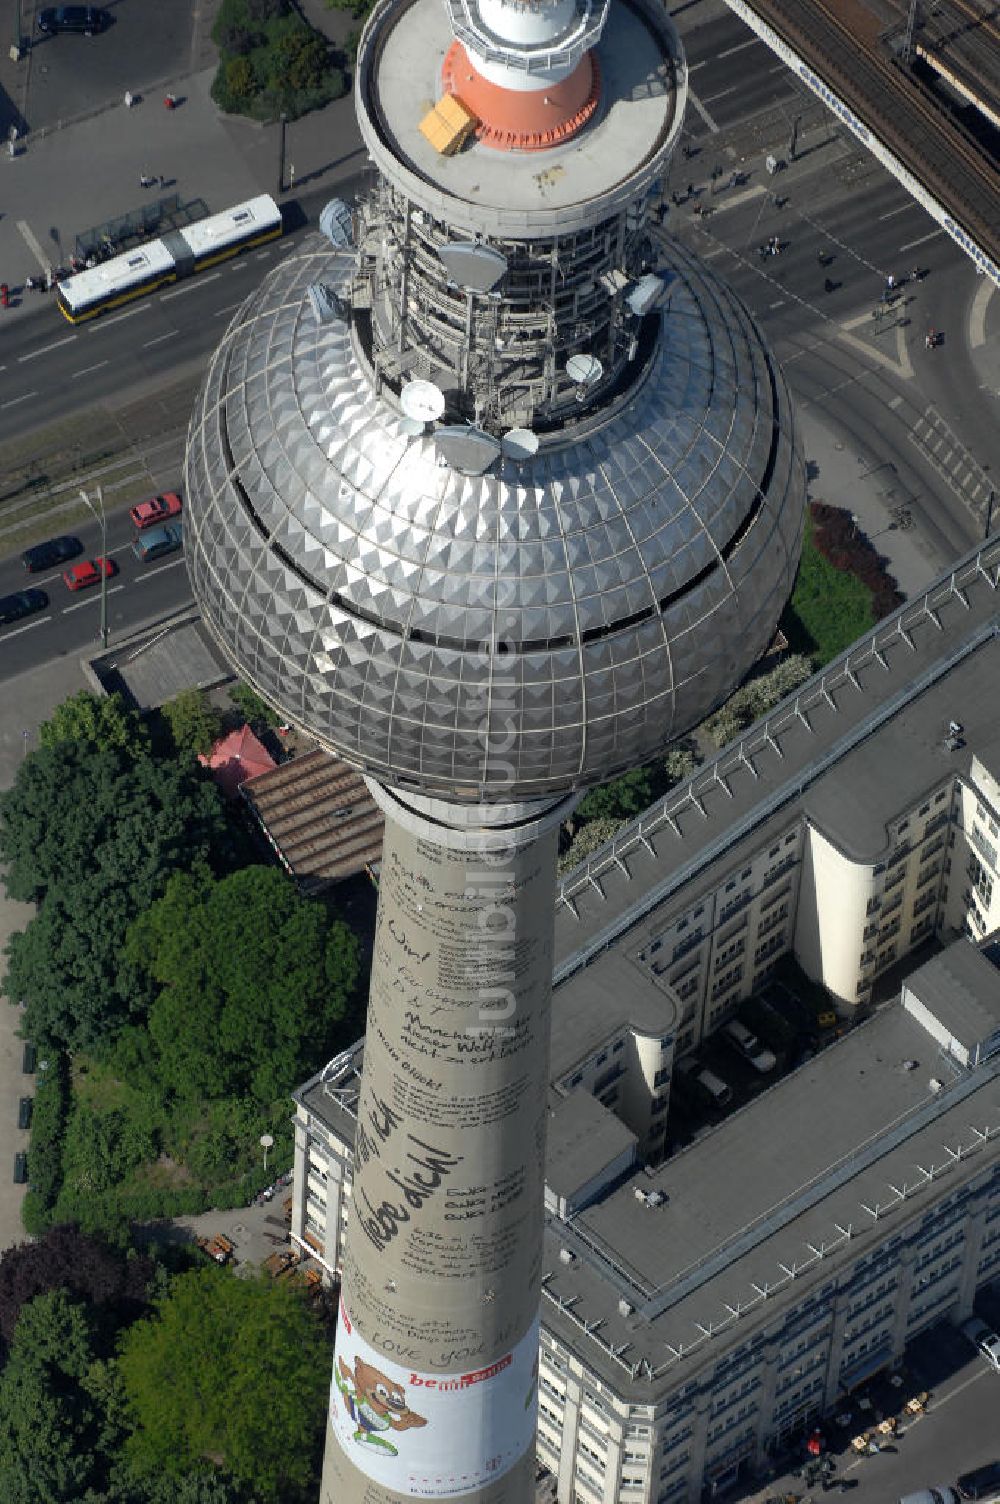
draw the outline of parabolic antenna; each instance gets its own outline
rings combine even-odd
[[[501,449],[504,456],[514,460],[524,460],[536,454],[539,448],[539,438],[531,429],[523,428],[512,428],[501,437]]]
[[[598,381],[603,373],[603,366],[600,360],[593,355],[580,353],[572,356],[568,359],[565,369],[570,379],[579,385],[592,385]]]
[[[441,417],[445,408],[445,397],[440,388],[433,382],[421,379],[416,379],[405,384],[401,389],[400,402],[404,415],[422,423],[431,422]]]

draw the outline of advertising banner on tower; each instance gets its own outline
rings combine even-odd
[[[342,1449],[359,1470],[380,1486],[417,1498],[436,1498],[460,1495],[496,1482],[525,1455],[535,1436],[539,1330],[537,1320],[514,1348],[483,1367],[460,1373],[421,1373],[383,1357],[359,1336],[342,1301],[336,1342],[331,1400],[331,1423]]]

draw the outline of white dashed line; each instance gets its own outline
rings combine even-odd
[[[6,641],[53,619],[50,615],[37,618],[21,627],[9,632],[4,632],[2,641]]]
[[[110,364],[110,360],[103,360],[95,364],[82,369],[71,374],[72,379],[76,379],[84,375],[89,374]]]
[[[913,208],[918,208],[921,206],[911,203],[907,203],[877,217],[880,222],[886,220],[890,219]]]
[[[85,606],[93,604],[99,604],[101,593],[99,588],[95,588],[94,593],[85,599],[68,606],[64,607],[61,614],[69,614]],[[107,597],[117,593],[125,588],[124,583],[108,588],[106,592]]]
[[[78,337],[75,333],[62,339],[18,357],[18,362],[23,363],[62,347],[72,342]]]
[[[177,337],[180,331],[174,330],[163,334],[143,343],[142,348],[149,348],[172,338]]]
[[[161,301],[166,301],[172,298],[194,291],[199,287],[218,279],[221,275],[221,271],[216,271],[210,274],[202,276],[191,282],[186,282],[179,287],[161,294]]]
[[[168,563],[151,570],[146,571],[140,578],[147,579],[172,568],[184,563],[183,555],[182,555]]]
[[[150,302],[145,302],[110,319],[101,320],[98,325],[92,325],[89,332],[95,334],[114,326],[118,323],[150,309],[152,305]]]
[[[12,407],[18,405],[22,402],[38,395],[37,392],[33,391],[20,396],[0,404],[0,410]]]
[[[907,243],[899,247],[899,253],[915,248],[933,239],[937,238],[946,233],[941,228],[936,230],[915,240]]]

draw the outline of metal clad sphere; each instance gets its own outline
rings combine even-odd
[[[404,418],[374,394],[344,320],[318,321],[306,295],[310,284],[343,282],[344,258],[314,236],[278,266],[242,308],[216,351],[192,418],[186,463],[188,568],[204,620],[245,679],[337,755],[380,779],[451,799],[528,800],[591,784],[649,759],[719,704],[765,649],[791,589],[800,550],[804,477],[784,381],[749,315],[732,292],[676,246],[668,249],[670,290],[655,353],[628,399],[602,423],[586,414],[586,433],[519,461],[505,456],[484,476],[465,476],[439,463],[432,433],[408,434]]]

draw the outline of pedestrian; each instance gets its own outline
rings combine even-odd
[[[914,268],[910,275],[910,280],[915,283],[920,282],[920,272],[919,268]]]
[[[47,266],[45,273],[45,290],[50,291],[54,284],[54,276],[52,266]]]
[[[5,308],[9,306],[9,288],[7,283],[0,283],[0,305]]]
[[[935,329],[931,328],[928,332],[925,338],[925,348],[929,350],[935,347],[937,340],[937,334]]]
[[[144,172],[141,172],[139,177],[140,187],[145,189],[151,186],[154,180]]]
[[[164,175],[160,174],[157,179],[159,188],[162,190],[166,188],[166,180]]]
[[[894,275],[890,273],[887,277],[886,282],[887,290],[891,292],[895,287],[895,280]]]
[[[131,109],[134,101],[133,96],[130,90],[126,90],[124,96],[124,102],[126,109]]]

